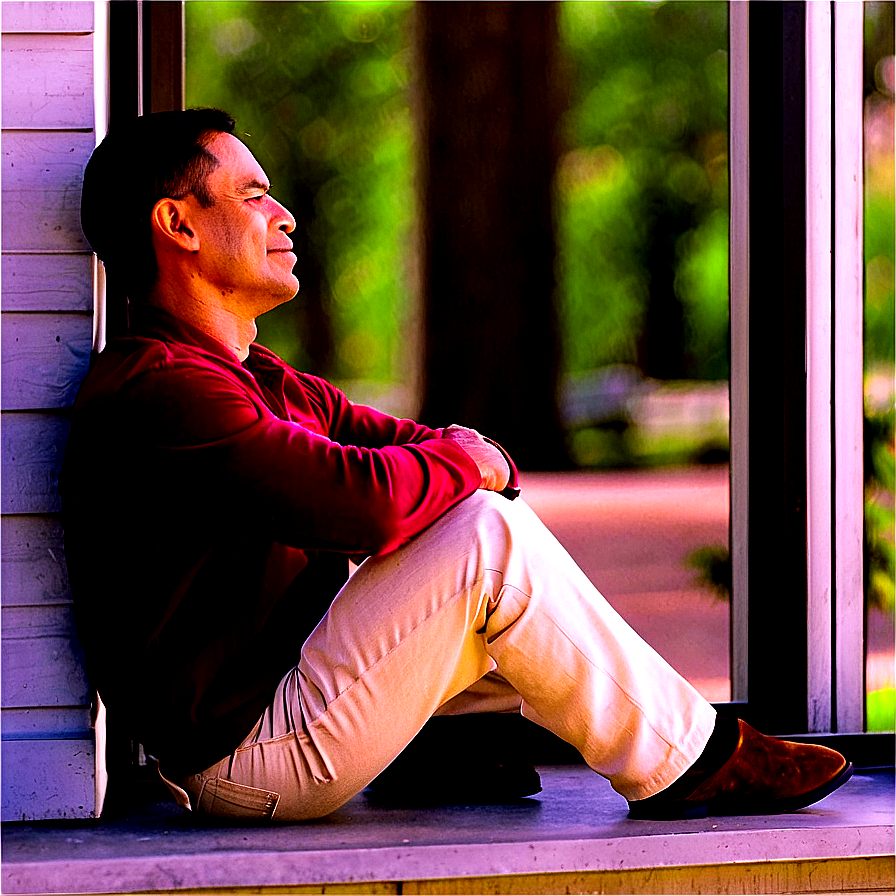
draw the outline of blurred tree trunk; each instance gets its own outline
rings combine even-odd
[[[560,106],[554,69],[557,40],[556,4],[537,2],[430,2],[418,4],[423,96],[422,172],[424,201],[424,390],[421,420],[435,426],[457,423],[470,426],[501,442],[523,469],[559,469],[569,465],[556,400],[559,360],[559,344],[554,303],[555,236],[552,209],[552,180],[557,158],[557,125]]]
[[[681,238],[697,225],[698,219],[692,204],[671,200],[667,193],[654,188],[648,191],[645,211],[647,235],[643,265],[649,276],[649,292],[642,330],[638,346],[638,360],[641,371],[648,377],[664,380],[684,379],[692,375],[686,352],[686,335],[685,310],[677,293],[675,284],[678,248]]]
[[[315,243],[311,236],[316,214],[315,192],[307,182],[295,177],[286,187],[293,198],[292,209],[296,222],[296,229],[292,235],[296,253],[301,260],[294,270],[300,281],[300,293],[293,302],[283,307],[282,316],[289,315],[294,332],[308,360],[305,366],[309,371],[324,376],[331,376],[334,366],[335,346],[329,284],[325,269],[325,261],[321,247]],[[295,159],[290,171],[301,172],[301,160]]]

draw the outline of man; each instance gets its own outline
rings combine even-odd
[[[267,175],[233,132],[233,120],[215,109],[146,116],[108,135],[87,166],[82,201],[84,233],[113,276],[130,287],[131,330],[103,351],[78,394],[61,486],[71,581],[89,675],[107,706],[137,731],[181,805],[216,816],[296,820],[322,816],[346,802],[386,768],[436,712],[518,710],[572,744],[629,802],[630,814],[644,818],[792,810],[818,800],[846,781],[853,768],[836,751],[767,739],[742,722],[717,723],[712,707],[623,622],[516,494],[516,471],[503,450],[466,427],[432,429],[353,404],[327,382],[295,371],[255,342],[255,317],[296,295],[291,214],[271,197]],[[495,744],[471,744],[488,763]],[[348,558],[368,557],[348,580]]]

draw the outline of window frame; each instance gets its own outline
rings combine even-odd
[[[863,474],[862,469],[863,382],[862,361],[862,5],[839,1],[808,3],[753,2],[730,4],[731,249],[730,254],[732,361],[732,689],[738,711],[767,731],[835,735],[859,735],[880,764],[892,764],[893,734],[865,733],[865,643],[862,571]]]
[[[157,2],[150,0],[109,0],[109,125],[113,127],[116,120],[153,112],[184,108],[185,70],[185,53],[184,0]],[[104,329],[99,343],[125,332],[128,324],[128,301],[124,290],[113,277],[105,279]]]

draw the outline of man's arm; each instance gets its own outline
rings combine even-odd
[[[408,422],[419,441],[373,448],[341,443],[330,437],[328,416],[310,403],[298,409],[295,421],[279,419],[252,390],[222,370],[187,361],[152,368],[118,394],[128,418],[128,440],[146,476],[148,490],[160,495],[175,490],[200,506],[250,519],[274,540],[303,549],[337,550],[347,553],[385,553],[410,539],[482,484],[482,470],[457,440]],[[411,431],[406,424],[396,420],[398,431]]]
[[[505,451],[473,429],[455,424],[443,429],[434,430],[410,420],[396,418],[364,405],[355,405],[339,390],[319,378],[300,375],[328,394],[327,401],[331,406],[334,423],[331,437],[340,443],[376,447],[416,444],[435,438],[447,438],[457,443],[476,464],[481,476],[480,488],[506,493],[507,497],[515,497],[519,491],[517,487],[518,475],[515,467]]]

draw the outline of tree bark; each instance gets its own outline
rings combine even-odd
[[[684,202],[671,200],[669,196],[653,189],[648,192],[645,212],[647,236],[643,266],[649,276],[649,293],[638,349],[639,368],[647,377],[663,380],[687,379],[692,376],[686,350],[686,313],[675,287],[678,242],[698,223],[693,206]]]
[[[538,2],[431,2],[418,4],[422,73],[422,182],[424,202],[424,389],[421,419],[434,426],[461,423],[500,441],[523,469],[559,469],[569,465],[557,407],[559,343],[554,302],[555,237],[552,204],[552,182],[557,156],[558,93],[555,72],[557,29],[555,4]]]

